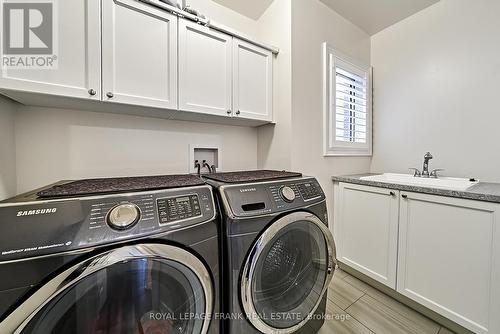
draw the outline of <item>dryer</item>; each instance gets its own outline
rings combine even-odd
[[[325,196],[318,182],[313,177],[302,177],[301,174],[275,171],[251,171],[236,173],[223,173],[207,175],[207,182],[214,186],[219,201],[223,224],[223,275],[224,285],[230,287],[223,299],[223,309],[227,319],[225,327],[229,333],[264,333],[269,334],[316,333],[322,325],[325,319],[326,293],[336,266],[335,247],[332,235],[328,228]]]
[[[219,333],[219,323],[214,316],[220,311],[218,236],[218,227],[212,189],[195,175],[85,180],[60,184],[29,193],[0,203],[0,333],[183,333],[190,334]]]

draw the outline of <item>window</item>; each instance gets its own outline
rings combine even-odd
[[[371,68],[366,65],[362,65],[348,57],[342,55],[324,43],[324,52],[325,67],[324,76],[324,156],[372,156],[372,139],[371,76]]]

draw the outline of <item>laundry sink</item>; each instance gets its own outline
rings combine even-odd
[[[465,178],[456,178],[446,177],[432,178],[414,177],[413,175],[389,173],[382,174],[363,177],[359,179],[370,181],[406,185],[451,190],[460,191],[464,191],[478,183],[478,181],[471,181]]]

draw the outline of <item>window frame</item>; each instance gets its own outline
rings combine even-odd
[[[323,56],[324,60],[323,81],[323,104],[324,114],[323,149],[325,157],[332,156],[372,156],[373,151],[372,142],[372,136],[373,126],[372,121],[373,117],[372,98],[372,67],[343,54],[332,47],[327,43],[323,43]],[[366,78],[366,143],[361,143],[345,142],[336,140],[336,95],[336,67],[346,70]],[[330,102],[333,98],[333,103]]]

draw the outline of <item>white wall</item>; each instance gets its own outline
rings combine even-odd
[[[500,182],[500,154],[497,146],[500,141],[500,109],[497,98],[500,87],[500,0],[441,0],[440,2],[372,37],[372,64],[374,68],[374,155],[371,169],[375,172],[389,171],[406,172],[408,167],[421,167],[424,153],[431,150],[435,158],[431,163],[431,168],[445,168],[447,176],[476,177],[483,180]]]
[[[333,199],[333,184],[330,176],[341,174],[364,173],[368,172],[370,168],[370,158],[364,157],[323,157],[323,132],[323,87],[322,76],[323,72],[322,51],[322,43],[326,41],[341,52],[368,64],[370,59],[370,37],[356,26],[342,17],[318,0],[293,0],[292,5],[292,117],[292,140],[290,144],[292,148],[292,169],[318,178],[327,196],[330,221],[332,221]]]
[[[16,122],[17,170],[17,191],[23,192],[58,180],[97,177],[156,175],[188,172],[189,160],[189,144],[218,144],[222,146],[222,164],[225,170],[257,169],[257,130],[252,128],[168,120],[81,111],[28,107],[22,107],[17,111]]]
[[[258,21],[260,39],[279,47],[280,51],[278,55],[274,58],[273,69],[273,115],[276,125],[272,124],[263,126],[259,128],[258,137],[258,162],[259,168],[287,170],[291,169],[291,121],[292,99],[292,84],[291,80],[292,70],[292,52],[291,47],[292,31],[291,2],[288,0],[275,0]]]
[[[215,2],[211,0],[186,0],[186,3],[206,16],[217,23],[222,24],[238,31],[252,37],[257,37],[258,33],[258,26],[256,21],[246,16],[240,14],[235,11]]]
[[[1,96],[0,97],[0,200],[13,196],[16,192],[16,161],[15,146],[14,123],[15,113],[17,106],[15,103]]]

